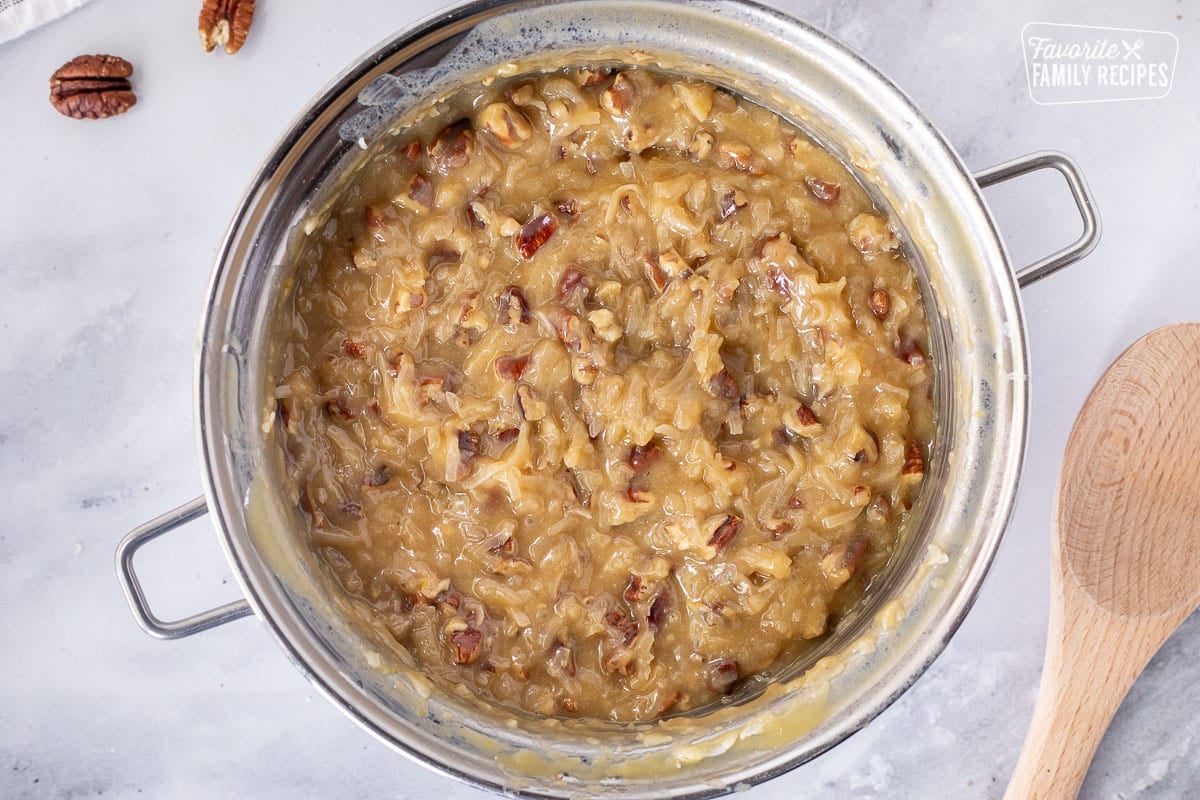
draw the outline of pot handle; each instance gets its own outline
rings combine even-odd
[[[165,621],[156,616],[150,608],[143,589],[133,566],[134,555],[143,546],[154,539],[202,516],[208,512],[206,500],[201,496],[150,521],[129,532],[119,544],[116,553],[116,565],[119,580],[137,623],[148,635],[165,640],[183,638],[252,614],[252,609],[245,600],[237,601],[175,621]]]
[[[1077,164],[1065,154],[1053,151],[1044,151],[1019,157],[976,173],[973,178],[982,189],[1041,169],[1052,169],[1058,171],[1066,181],[1084,224],[1084,228],[1078,239],[1072,244],[1021,269],[1016,272],[1018,284],[1023,288],[1072,264],[1089,254],[1098,244],[1101,234],[1101,223],[1094,199]]]

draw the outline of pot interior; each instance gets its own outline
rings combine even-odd
[[[657,0],[531,2],[462,5],[385,43],[345,73],[297,119],[257,175],[230,228],[215,274],[198,360],[198,416],[210,498],[227,550],[248,598],[293,660],[333,702],[387,743],[435,768],[472,782],[538,796],[704,797],[762,780],[813,757],[861,727],[903,691],[940,651],[968,609],[990,562],[1012,504],[1025,433],[1027,365],[1016,290],[1001,243],[973,182],[941,135],[900,92],[852,52],[813,29],[765,8],[734,0],[692,3]],[[276,328],[293,289],[290,253],[323,224],[323,215],[357,165],[417,108],[503,66],[509,75],[597,61],[650,64],[713,81],[783,115],[840,158],[907,235],[929,318],[938,423],[923,495],[915,507],[904,546],[858,610],[841,621],[816,650],[753,683],[726,704],[655,723],[623,724],[539,719],[442,692],[349,619],[301,537],[295,497],[288,497],[279,444],[266,423],[275,412],[268,390],[277,376]]]

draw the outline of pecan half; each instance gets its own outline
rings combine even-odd
[[[77,119],[100,119],[123,113],[134,105],[137,99],[132,91],[129,79],[133,72],[133,67],[127,60],[111,55],[81,55],[60,67],[50,79],[50,102],[61,114]]]
[[[206,52],[212,52],[217,46],[224,46],[226,53],[231,55],[237,53],[243,45],[254,18],[255,8],[255,0],[205,0],[199,16],[199,33],[201,42]]]
[[[557,229],[558,225],[558,219],[551,213],[545,213],[531,219],[521,228],[516,237],[516,245],[521,256],[526,259],[531,259],[540,248],[547,242]]]

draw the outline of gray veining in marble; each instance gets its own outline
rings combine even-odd
[[[242,621],[189,640],[162,644],[139,633],[113,578],[112,551],[123,531],[200,492],[191,418],[192,351],[211,261],[239,193],[275,137],[314,91],[379,38],[438,7],[430,1],[264,2],[246,48],[235,58],[204,55],[195,39],[196,4],[101,0],[0,50],[0,527],[0,798],[484,797],[395,756],[322,701],[254,621]],[[1106,229],[1100,248],[1085,262],[1024,292],[1034,374],[1032,424],[1026,472],[1013,521],[979,601],[948,649],[913,689],[865,730],[820,759],[746,794],[753,799],[999,798],[1022,739],[1038,680],[1047,606],[1049,520],[1058,464],[1073,417],[1099,373],[1135,337],[1165,323],[1197,319],[1200,293],[1200,26],[1197,5],[1168,0],[975,3],[904,0],[782,0],[776,4],[838,35],[882,68],[927,111],[975,169],[1040,148],[1060,149],[1077,158],[1098,197]],[[1117,716],[1085,785],[1085,798],[1162,800],[1200,796],[1200,619],[1193,617],[1152,663]],[[1027,95],[1019,32],[1031,20],[1171,31],[1181,41],[1174,90],[1162,101],[1039,107]],[[235,591],[209,525],[201,523],[147,550],[141,564],[162,614],[180,614],[230,599]],[[136,64],[139,105],[127,116],[89,125],[59,117],[46,102],[46,77],[69,57],[93,51],[120,53]],[[1058,182],[1034,179],[988,192],[1016,259],[1023,262],[1071,239],[1078,227]]]

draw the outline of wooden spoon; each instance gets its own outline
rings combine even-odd
[[[1053,547],[1051,613],[1042,679],[1031,726],[1004,800],[1068,800],[1076,797],[1103,734],[1132,684],[1167,638],[1200,604],[1200,324],[1180,324],[1161,329],[1137,341],[1108,369],[1085,403],[1067,444],[1057,501],[1056,538]]]

